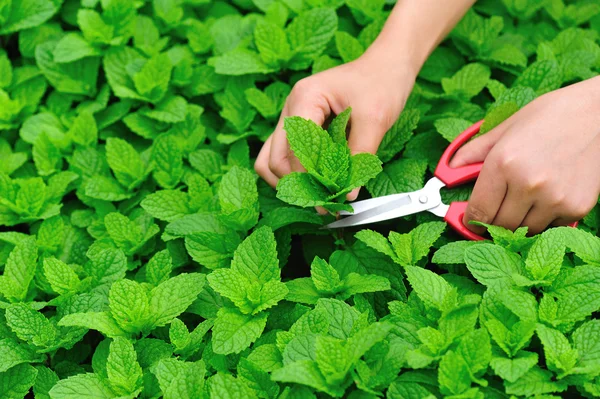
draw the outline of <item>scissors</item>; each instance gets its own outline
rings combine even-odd
[[[460,134],[447,148],[441,157],[433,176],[421,190],[384,196],[350,203],[353,208],[354,212],[341,211],[340,215],[346,217],[329,224],[324,228],[341,228],[373,223],[397,218],[426,211],[444,219],[454,230],[466,239],[479,241],[485,238],[469,230],[463,223],[463,218],[468,202],[452,202],[448,205],[443,203],[439,190],[444,187],[452,188],[477,179],[483,166],[483,162],[475,163],[452,169],[448,164],[459,148],[479,132],[483,121],[479,121]],[[576,228],[577,222],[569,225]]]

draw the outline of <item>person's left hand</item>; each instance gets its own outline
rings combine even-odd
[[[475,186],[464,217],[464,222],[469,229],[479,234],[485,231],[482,227],[468,224],[471,220],[492,224],[514,230],[520,226],[528,226],[530,234],[538,234],[550,225],[567,225],[583,218],[597,203],[600,190],[600,78],[595,78],[541,96],[486,134],[468,143],[459,150],[450,163],[451,168],[471,163],[484,161],[484,165]]]

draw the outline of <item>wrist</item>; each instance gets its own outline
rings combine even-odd
[[[419,55],[404,46],[390,45],[382,40],[377,39],[358,60],[366,65],[371,71],[385,77],[385,78],[394,82],[404,81],[409,80],[411,84],[415,81],[420,70],[427,56]]]

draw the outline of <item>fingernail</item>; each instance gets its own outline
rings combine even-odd
[[[348,193],[346,197],[348,201],[352,201],[356,200],[359,194],[360,190],[360,188],[357,188]]]
[[[315,208],[318,214],[322,215],[326,215],[328,213],[327,210],[322,207],[317,207]]]

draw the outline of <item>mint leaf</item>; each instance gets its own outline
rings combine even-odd
[[[136,358],[136,353],[132,344],[126,338],[118,337],[111,342],[106,366],[107,370],[107,374],[112,388],[115,393],[122,395],[126,395],[133,394],[142,388],[142,370]]]
[[[49,392],[50,397],[62,399],[72,398],[81,395],[92,395],[97,398],[106,399],[112,398],[116,395],[97,374],[86,373],[88,374],[78,374],[59,381]]]
[[[481,283],[487,286],[492,287],[505,288],[515,283],[513,277],[520,275],[523,266],[520,257],[500,247],[489,244],[482,244],[470,247],[466,250],[464,255],[467,267],[476,279]]]
[[[217,353],[223,354],[238,353],[250,346],[261,334],[265,327],[268,314],[262,313],[256,316],[244,315],[234,309],[222,308],[218,312],[213,329],[213,350]]]

